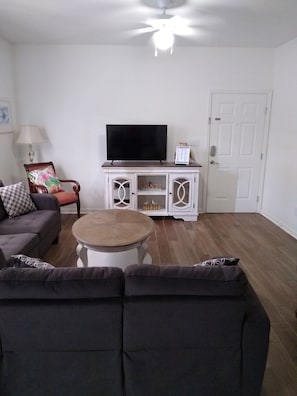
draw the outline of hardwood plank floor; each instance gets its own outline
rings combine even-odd
[[[155,230],[148,243],[148,249],[154,264],[161,265],[190,265],[213,256],[236,256],[240,258],[240,265],[245,272],[263,304],[271,320],[271,329],[269,353],[261,396],[297,396],[297,320],[295,314],[297,307],[297,240],[290,236],[259,214],[201,214],[197,222],[186,222],[169,218],[161,219],[155,219]],[[43,259],[59,267],[71,267],[76,266],[76,243],[71,231],[72,225],[76,219],[76,215],[62,215],[62,231],[60,235],[59,244],[53,245]]]

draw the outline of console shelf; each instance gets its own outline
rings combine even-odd
[[[106,163],[102,165],[106,180],[105,206],[107,210],[116,208],[136,210],[152,216],[171,216],[189,221],[195,221],[198,217],[198,196],[200,165],[195,163],[188,165],[182,166],[171,163],[160,163],[144,162],[138,163],[132,162]]]

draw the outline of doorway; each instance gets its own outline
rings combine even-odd
[[[271,99],[271,93],[211,93],[211,110],[209,120],[209,146],[208,169],[208,178],[206,196],[206,212],[212,213],[229,212],[255,212],[259,211],[262,188],[267,141],[268,137],[269,111]]]

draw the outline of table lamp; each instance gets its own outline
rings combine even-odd
[[[39,127],[34,125],[22,125],[20,129],[20,133],[16,141],[16,143],[21,144],[28,144],[29,146],[29,160],[31,163],[34,161],[35,153],[33,150],[33,144],[36,144],[44,142],[45,140],[44,136],[42,135]]]

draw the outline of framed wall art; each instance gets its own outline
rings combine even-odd
[[[12,123],[11,114],[10,103],[6,100],[1,100],[0,98],[0,133],[12,132]]]

